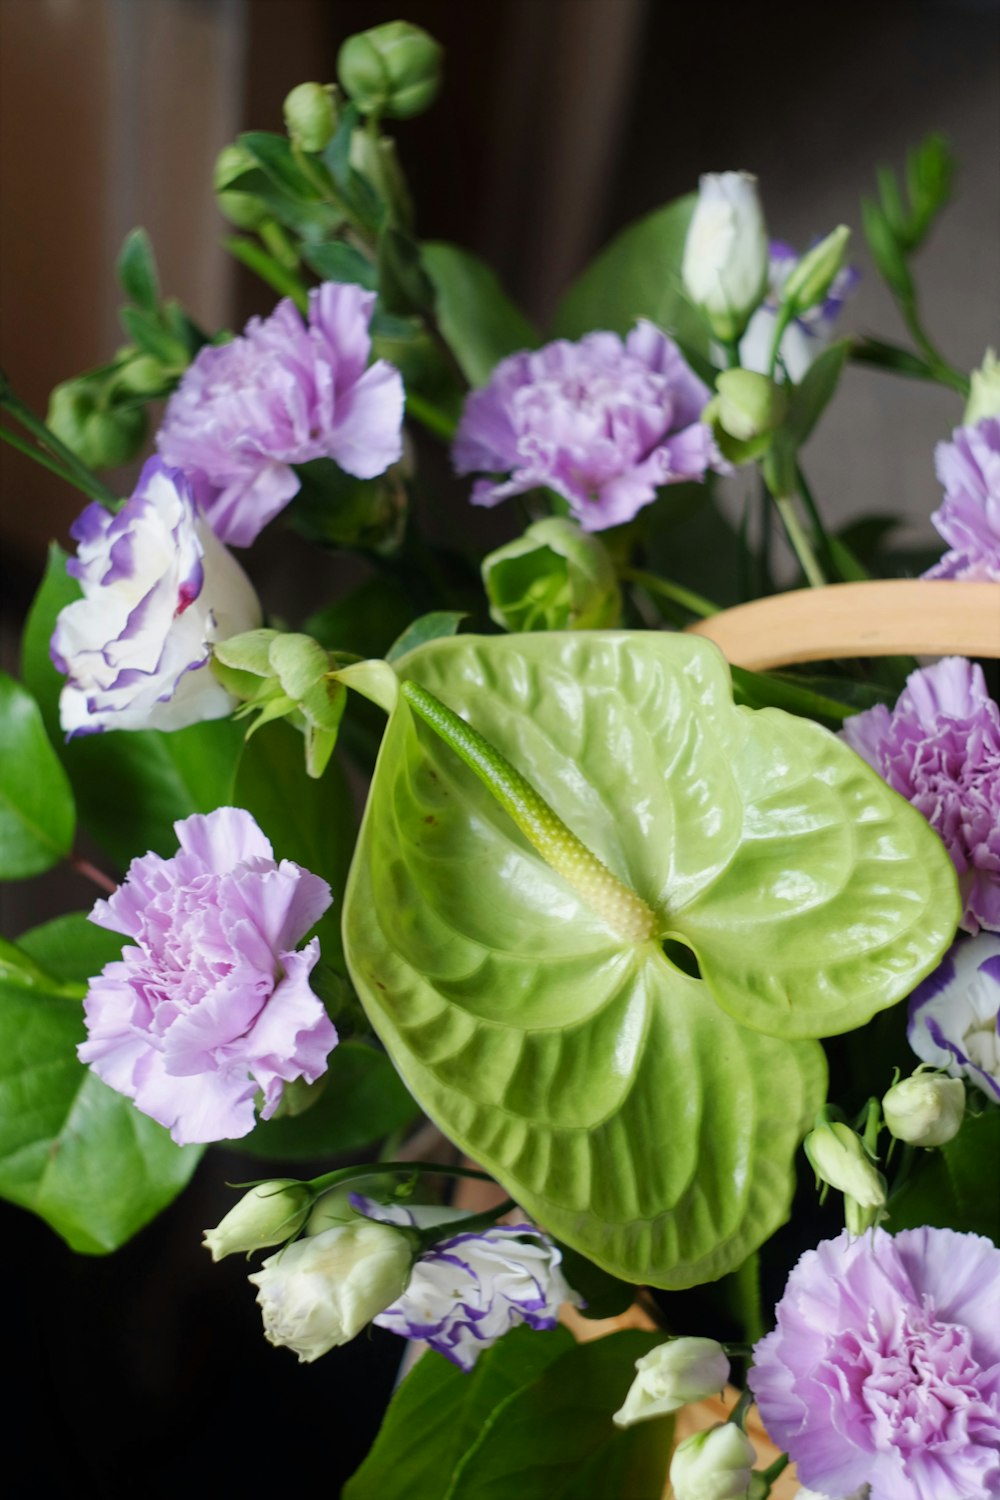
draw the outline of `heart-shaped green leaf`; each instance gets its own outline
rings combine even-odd
[[[774,1230],[789,1210],[794,1149],[823,1096],[824,1058],[810,1038],[854,1027],[906,994],[948,946],[958,916],[954,874],[946,853],[925,822],[840,741],[808,720],[733,706],[726,664],[711,644],[679,635],[579,633],[438,641],[408,656],[399,669],[462,716],[506,756],[573,831],[655,913],[655,938],[637,943],[619,936],[531,847],[478,779],[399,697],[387,728],[345,901],[344,942],[355,986],[402,1075],[425,1110],[555,1234],[616,1274],[665,1286],[693,1285],[733,1269]],[[696,951],[701,978],[682,972],[662,950],[670,938]]]

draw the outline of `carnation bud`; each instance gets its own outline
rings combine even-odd
[[[940,1146],[955,1138],[961,1126],[965,1110],[965,1089],[961,1080],[918,1069],[912,1076],[893,1085],[884,1096],[882,1103],[883,1116],[887,1127],[894,1137],[910,1144],[927,1148]]]
[[[262,1307],[265,1335],[271,1344],[293,1348],[301,1362],[311,1362],[332,1348],[350,1341],[364,1326],[401,1296],[409,1279],[414,1251],[411,1237],[403,1231],[365,1219],[298,1240],[264,1262],[261,1271],[247,1278],[258,1287],[257,1301]]]
[[[170,377],[160,360],[148,354],[137,354],[115,372],[115,386],[133,395],[142,396],[154,396],[162,393],[169,384]]]
[[[745,1500],[749,1488],[755,1455],[753,1447],[746,1435],[735,1423],[727,1422],[690,1436],[679,1444],[672,1458],[669,1474],[675,1500]]]
[[[441,81],[442,48],[425,30],[406,22],[394,21],[372,28],[349,38],[341,45],[337,66],[339,80],[345,92],[365,115],[407,118],[425,111],[437,96]]]
[[[490,601],[490,614],[495,623],[510,631],[613,628],[619,623],[621,602],[614,566],[605,547],[596,536],[585,534],[576,522],[564,517],[550,517],[532,524],[522,536],[486,556],[482,565],[483,583]]]
[[[970,379],[970,393],[963,418],[963,425],[969,426],[974,425],[987,418],[1000,416],[1000,363],[993,349],[987,349],[981,368],[972,372]]]
[[[712,418],[725,433],[741,442],[749,442],[771,432],[780,426],[787,412],[788,398],[784,389],[764,375],[744,369],[732,369],[721,373],[716,381],[717,397],[710,405]]]
[[[146,434],[146,416],[142,407],[97,406],[101,387],[92,377],[82,376],[57,386],[52,390],[46,421],[52,432],[90,468],[100,470],[114,468],[133,459],[139,451]]]
[[[237,143],[224,146],[216,160],[213,180],[219,209],[228,220],[239,228],[250,230],[255,229],[269,217],[269,211],[263,203],[251,193],[229,188],[229,184],[247,173],[257,169],[258,164],[248,151]]]
[[[312,1198],[311,1190],[302,1183],[292,1179],[276,1179],[256,1185],[229,1211],[215,1229],[205,1231],[203,1242],[215,1263],[232,1253],[247,1253],[281,1243],[291,1238],[301,1227],[308,1213]]]
[[[688,1403],[704,1399],[721,1391],[729,1377],[730,1365],[721,1345],[713,1339],[696,1337],[670,1339],[636,1361],[637,1374],[619,1411],[611,1419],[621,1427],[676,1411]]]
[[[717,337],[729,343],[739,338],[766,291],[769,260],[767,235],[754,177],[744,172],[730,172],[704,175],[700,178],[698,202],[687,233],[681,274],[687,294],[702,311]]]
[[[824,1122],[817,1126],[803,1141],[806,1154],[818,1178],[843,1193],[861,1209],[880,1209],[886,1201],[886,1185],[868,1153],[860,1136],[846,1125],[838,1122]]]
[[[336,131],[337,112],[333,86],[310,81],[294,87],[283,102],[283,115],[287,132],[292,141],[304,151],[314,153],[322,152]]]
[[[826,298],[832,284],[845,262],[850,230],[847,226],[840,225],[802,256],[790,272],[782,289],[782,301],[797,316],[816,306]]]

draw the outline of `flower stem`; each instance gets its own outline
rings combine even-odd
[[[759,1477],[770,1487],[774,1482],[788,1466],[790,1462],[790,1457],[789,1453],[783,1453],[766,1469],[761,1472]]]
[[[0,440],[4,441],[70,485],[80,489],[78,480],[41,449],[33,446],[6,428],[0,426]]]
[[[451,442],[455,434],[457,424],[451,417],[441,411],[413,390],[406,390],[406,412],[421,423],[426,429],[447,442]]]
[[[968,379],[942,356],[930,340],[923,326],[915,299],[898,299],[901,313],[914,342],[924,357],[931,372],[938,382],[950,388],[967,399],[969,394],[970,384]]]
[[[475,1179],[488,1182],[492,1180],[488,1174],[478,1170],[446,1164],[418,1161],[378,1161],[335,1170],[310,1180],[308,1184],[317,1195],[333,1187],[345,1185],[350,1182],[384,1174],[393,1174],[406,1176],[425,1175],[449,1176]],[[254,1184],[234,1184],[234,1186],[251,1186]]]
[[[719,607],[693,591],[640,569],[626,567],[621,569],[620,575],[622,579],[639,585],[651,593],[659,595],[679,605],[701,618],[707,618],[720,612]]]
[[[768,377],[773,380],[776,372],[782,339],[792,319],[792,309],[786,305],[782,305],[776,314],[771,346],[768,363]]]
[[[789,542],[798,559],[809,585],[813,587],[823,587],[827,581],[798,517],[793,497],[774,495],[774,503],[782,522]]]
[[[14,392],[5,376],[0,373],[0,409],[6,410],[16,421],[28,431],[48,456],[59,461],[67,472],[66,477],[91,498],[108,505],[117,504],[116,496],[48,427]],[[31,457],[43,462],[35,453],[25,449]],[[52,467],[50,462],[45,467]]]
[[[596,855],[577,838],[531,784],[487,740],[427,690],[408,680],[400,690],[415,713],[444,741],[475,774],[549,866],[562,876],[592,910],[626,940],[640,944],[653,936],[656,923],[653,912],[637,894],[618,880]]]
[[[66,860],[76,872],[88,879],[106,893],[113,894],[118,888],[118,884],[97,867],[89,861],[79,856],[70,854]]]
[[[482,1230],[492,1228],[497,1221],[517,1206],[512,1199],[507,1198],[493,1208],[455,1220],[449,1220],[420,1231],[421,1249],[425,1250],[444,1239],[450,1239],[461,1234],[474,1234]]]

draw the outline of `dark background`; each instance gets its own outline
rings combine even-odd
[[[303,78],[332,79],[338,42],[353,31],[401,15],[427,27],[447,46],[446,87],[434,111],[397,129],[425,237],[457,239],[494,261],[511,293],[544,325],[561,291],[606,238],[634,217],[695,186],[699,171],[744,167],[759,174],[771,232],[803,246],[840,220],[858,226],[857,200],[881,160],[900,166],[905,148],[933,128],[948,134],[963,163],[957,199],[921,260],[926,322],[954,364],[971,368],[999,335],[1000,105],[997,4],[870,0],[863,4],[676,4],[671,0],[426,0],[400,8],[370,0],[0,0],[0,354],[16,388],[40,410],[53,383],[107,358],[119,342],[112,260],[125,231],[140,221],[153,233],[164,283],[206,327],[237,326],[272,300],[224,258],[209,180],[215,153],[242,128],[280,129],[283,95]],[[198,1240],[233,1201],[225,1182],[256,1175],[247,1158],[211,1154],[182,1199],[126,1249],[106,1260],[76,1257],[29,1215],[3,1207],[8,1372],[24,1397],[24,1427],[12,1426],[23,1469],[9,1493],[160,1497],[306,1486],[333,1494],[369,1446],[394,1376],[400,1341],[378,1331],[308,1367],[265,1344],[242,1262],[213,1266]],[[931,537],[926,517],[939,499],[931,453],[962,414],[952,394],[853,369],[807,459],[823,507],[834,522],[871,510],[906,513],[911,539]],[[6,449],[0,452],[0,509],[7,661],[14,658],[18,620],[37,582],[48,537],[65,537],[80,499]],[[291,592],[307,606],[330,597],[343,573],[288,538],[273,543],[257,573],[269,600]],[[0,891],[5,932],[91,902],[93,892],[71,873]],[[903,341],[897,315],[857,243],[854,257],[866,273],[847,322]],[[425,506],[424,525],[456,528],[465,540],[503,536],[514,520],[471,512],[455,497]]]

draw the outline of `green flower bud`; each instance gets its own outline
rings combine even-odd
[[[483,583],[490,601],[491,619],[509,631],[612,628],[619,623],[621,600],[614,568],[606,549],[596,536],[585,534],[575,522],[563,517],[552,517],[532,524],[522,537],[487,555],[482,566]]]
[[[150,396],[161,394],[171,378],[165,373],[162,363],[151,355],[138,354],[119,369],[115,375],[115,386],[131,395]]]
[[[620,1410],[614,1413],[612,1419],[618,1427],[628,1427],[637,1422],[675,1412],[688,1403],[705,1399],[720,1392],[730,1377],[730,1363],[720,1344],[713,1339],[687,1336],[671,1339],[655,1348],[636,1362],[637,1374]]]
[[[287,132],[292,141],[304,151],[314,153],[322,152],[336,131],[337,111],[333,86],[309,81],[295,87],[286,97],[283,104],[283,115]]]
[[[692,1435],[678,1445],[671,1461],[669,1476],[676,1500],[745,1500],[750,1484],[755,1455],[753,1446],[746,1434],[733,1422],[726,1422]]]
[[[993,349],[987,349],[981,368],[972,372],[970,379],[970,393],[963,418],[963,425],[974,425],[986,418],[1000,416],[1000,363]]]
[[[269,216],[266,207],[252,194],[229,188],[229,184],[249,172],[257,169],[258,165],[248,151],[238,144],[234,143],[224,147],[217,157],[214,170],[213,182],[219,208],[225,217],[237,227],[249,230],[255,229]]]
[[[961,1080],[918,1069],[912,1076],[893,1085],[883,1098],[882,1107],[885,1123],[893,1136],[910,1144],[927,1148],[940,1146],[955,1138],[961,1126],[965,1111],[965,1089]]]
[[[851,229],[841,224],[804,255],[791,270],[782,289],[782,302],[791,308],[796,316],[816,306],[825,299],[835,278],[844,265]]]
[[[53,433],[90,468],[100,470],[117,467],[135,457],[145,437],[147,424],[144,410],[140,407],[118,408],[111,406],[98,408],[98,399],[103,383],[85,375],[57,386],[52,392],[46,420]]]
[[[818,1178],[843,1193],[863,1208],[881,1208],[886,1200],[886,1184],[868,1153],[860,1136],[846,1125],[838,1122],[824,1122],[817,1126],[804,1140],[805,1152]]]
[[[713,415],[723,431],[741,442],[747,442],[773,431],[780,426],[787,413],[788,399],[786,391],[765,375],[742,369],[732,369],[719,374],[716,383],[718,402]]]
[[[308,1213],[312,1199],[311,1192],[305,1184],[292,1179],[278,1179],[256,1185],[229,1211],[215,1229],[205,1231],[203,1242],[215,1262],[233,1253],[247,1253],[284,1242],[292,1237],[301,1227]]]
[[[398,21],[384,24],[348,38],[341,47],[338,57],[338,77],[345,92],[365,115],[409,118],[426,110],[437,96],[441,81],[442,48],[427,32],[406,22]]]

